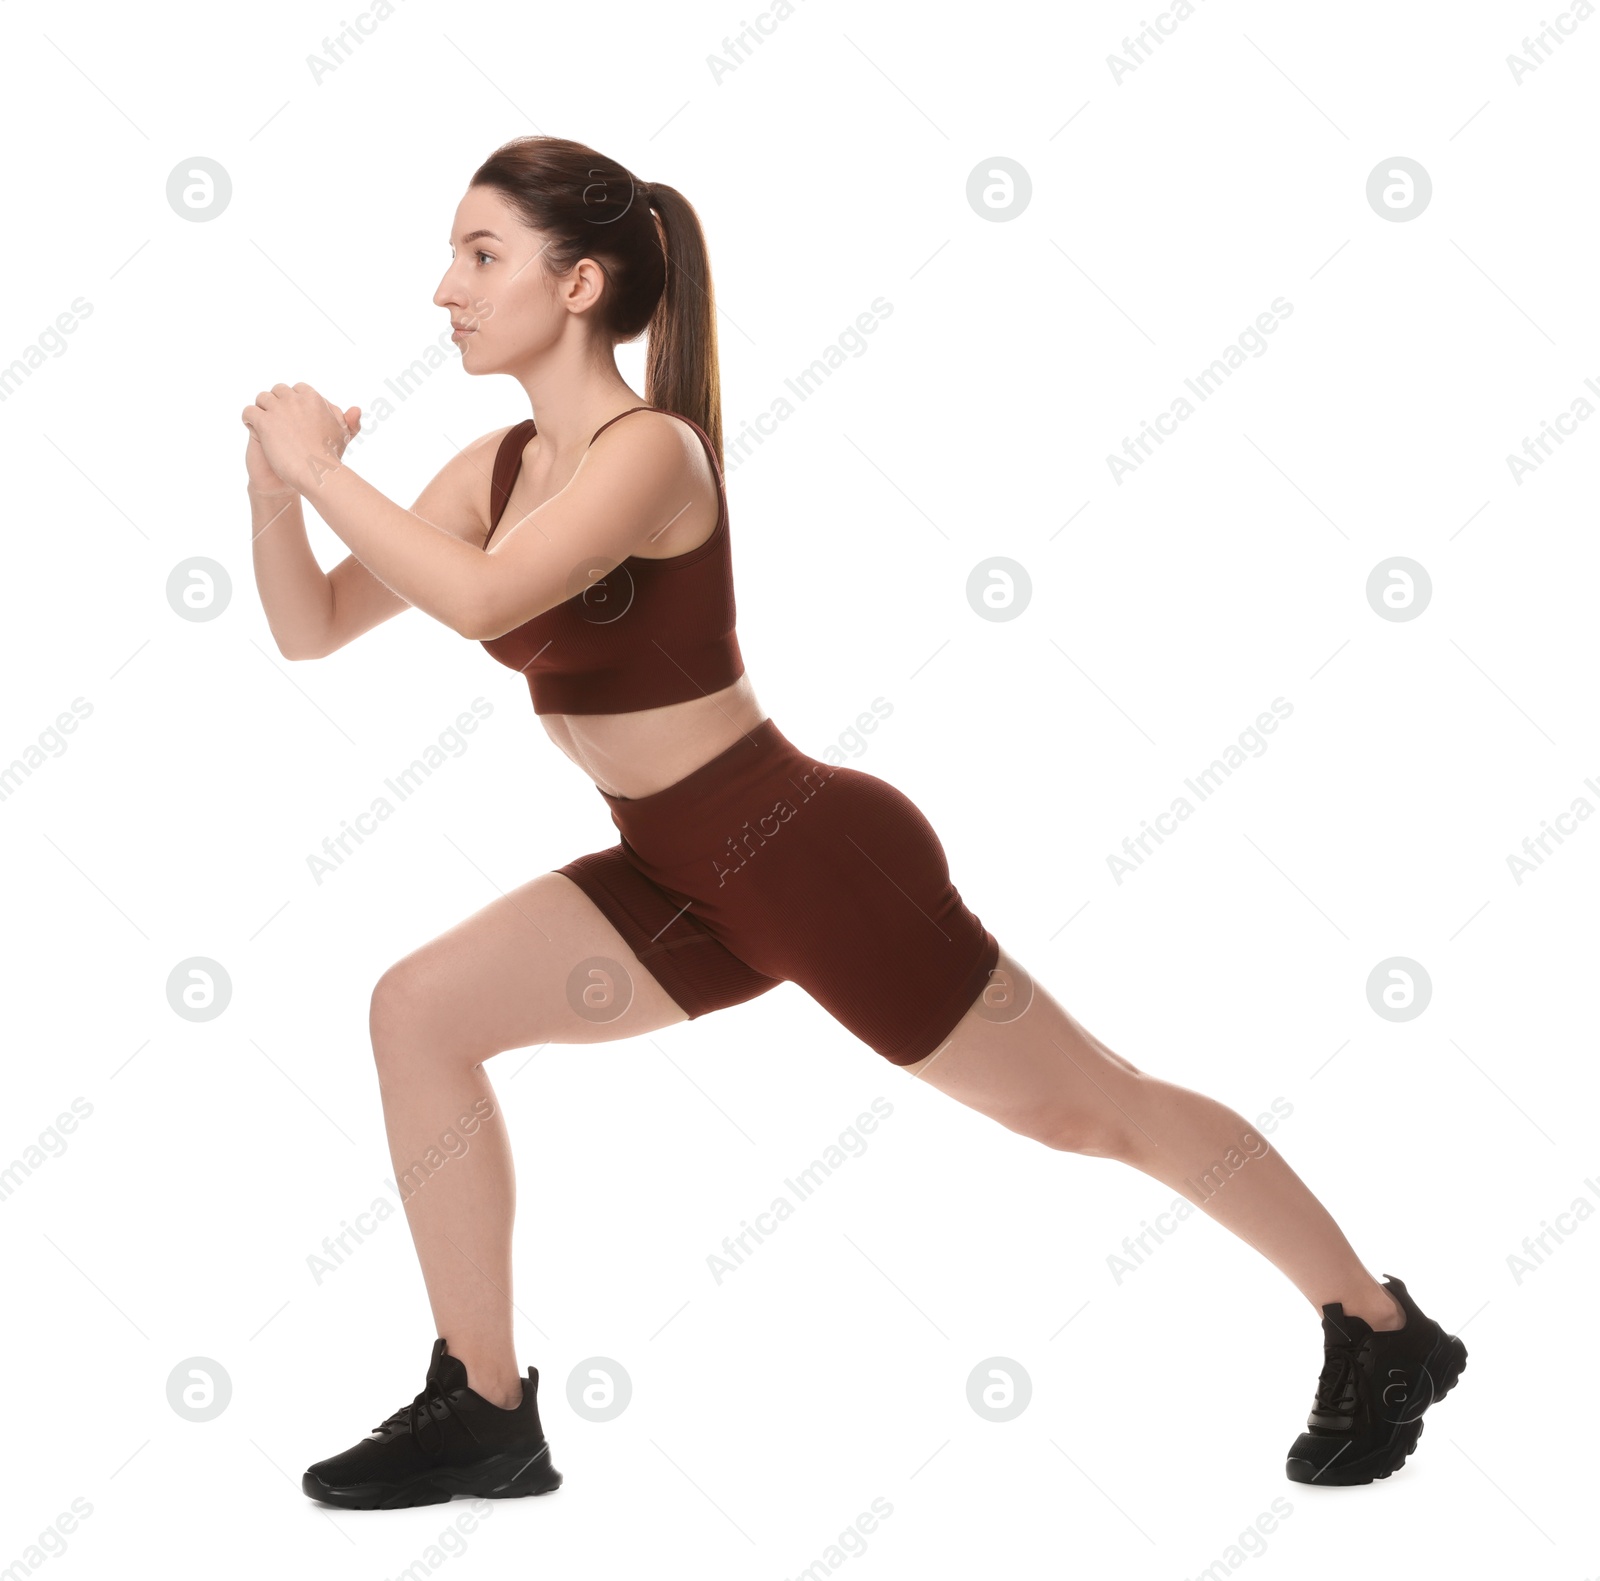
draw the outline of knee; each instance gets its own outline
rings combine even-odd
[[[420,1032],[425,1038],[429,1015],[429,996],[423,971],[408,958],[390,966],[378,979],[371,993],[369,1007],[369,1029],[375,1059],[381,1069],[397,1064],[415,1047]]]
[[[1109,1125],[1099,1116],[1074,1111],[1064,1114],[1054,1114],[1043,1118],[1039,1129],[1032,1133],[1052,1149],[1097,1157],[1118,1158],[1124,1156],[1124,1139],[1119,1127]]]
[[[462,1016],[460,987],[449,979],[447,965],[422,955],[411,955],[390,966],[374,984],[369,1003],[369,1034],[382,1085],[386,1077],[413,1072],[420,1063],[432,1071],[450,1065],[470,1070],[509,1046],[492,1040],[483,1027]]]
[[[1144,1138],[1133,1116],[1135,1105],[1132,1095],[1119,1091],[1114,1100],[1097,1092],[1093,1104],[1058,1103],[1043,1110],[1035,1117],[1035,1128],[1030,1133],[1053,1149],[1090,1156],[1128,1161],[1137,1156],[1139,1142]]]

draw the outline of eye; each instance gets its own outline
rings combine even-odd
[[[479,258],[492,258],[493,255],[487,253],[480,249],[481,250],[475,250],[475,256]]]

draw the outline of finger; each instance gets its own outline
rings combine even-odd
[[[281,381],[272,387],[273,394],[286,394],[293,393],[293,388],[286,383]]]
[[[269,390],[261,390],[256,397],[256,406],[264,412],[275,399],[273,391]]]

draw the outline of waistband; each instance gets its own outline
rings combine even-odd
[[[731,745],[677,781],[652,794],[637,798],[619,797],[596,787],[614,813],[622,817],[643,813],[672,812],[700,801],[713,787],[720,789],[741,772],[765,766],[778,754],[785,750],[799,754],[769,716],[736,739]]]
[[[739,737],[728,747],[678,781],[643,798],[624,798],[599,790],[631,856],[658,883],[686,888],[712,854],[722,851],[747,820],[769,813],[777,800],[805,799],[837,770],[811,758],[788,740],[769,717]]]

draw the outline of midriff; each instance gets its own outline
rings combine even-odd
[[[546,714],[537,716],[555,744],[607,794],[632,799],[648,796],[680,780],[719,753],[766,717],[746,672],[731,685],[715,693],[656,708],[617,714]]]

